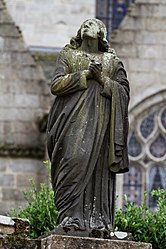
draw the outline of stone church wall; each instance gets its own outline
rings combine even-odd
[[[0,0],[0,90],[1,88],[0,95],[0,212],[4,212],[8,210],[12,207],[15,207],[23,201],[21,190],[30,186],[28,180],[29,178],[33,177],[36,182],[39,182],[40,172],[43,166],[42,161],[45,155],[45,145],[44,136],[39,130],[39,121],[44,114],[48,110],[50,103],[49,89],[42,70],[37,64],[27,49],[20,31],[16,26],[10,16],[3,0]]]
[[[69,40],[75,33],[82,21],[95,16],[95,0],[85,0],[81,1],[67,0],[39,0],[41,1],[33,0],[6,0],[8,8],[14,20],[19,27],[23,30],[23,34],[26,42],[28,45],[35,46],[53,47],[62,48]]]
[[[131,81],[131,95],[130,110],[139,103],[143,101],[147,98],[154,94],[159,93],[157,92],[166,89],[165,81],[166,77],[166,24],[166,2],[162,0],[136,0],[134,4],[131,6],[127,16],[125,17],[118,30],[113,33],[111,45],[114,47],[117,52],[118,56],[122,59],[128,72],[130,83]]]
[[[134,130],[139,133],[139,129],[135,125],[137,119],[137,124],[141,124],[141,118],[143,118],[154,110],[161,108],[161,110],[165,104],[166,107],[166,24],[166,0],[136,0],[135,4],[131,5],[127,15],[122,22],[118,30],[115,30],[112,36],[111,46],[115,49],[118,55],[122,60],[127,70],[131,89],[131,99],[129,109],[130,127],[130,131]],[[140,166],[144,169],[143,178],[144,179],[141,184],[148,190],[150,165],[156,164],[157,165],[163,165],[166,170],[166,165],[159,157],[149,161],[149,164],[144,164],[141,160]],[[119,196],[122,196],[123,192],[123,177],[122,175],[118,177],[117,191]],[[117,201],[119,206],[123,205],[120,197]],[[135,161],[131,161],[132,166],[137,162],[136,158]],[[145,147],[147,151],[143,153],[148,153],[148,146]],[[143,191],[141,192],[143,197]]]
[[[22,198],[20,194],[20,189],[29,187],[28,178],[32,176],[38,182],[41,169],[41,163],[44,157],[44,137],[39,131],[36,118],[48,111],[50,104],[49,90],[42,70],[36,63],[27,49],[22,36],[14,23],[5,7],[4,2],[0,0],[0,84],[1,88],[0,97],[0,133],[1,137],[0,146],[0,211],[5,211],[10,207],[16,206],[22,202]],[[162,102],[166,102],[165,96],[166,84],[165,86],[166,72],[166,4],[165,0],[135,0],[135,4],[131,5],[130,10],[118,29],[112,35],[111,45],[116,51],[118,55],[122,60],[127,70],[131,86],[130,119],[132,128],[132,121],[137,118],[138,108],[140,112],[152,105]],[[95,1],[80,1],[79,3],[71,0],[47,1],[41,0],[39,5],[37,1],[27,0],[6,0],[7,5],[14,20],[22,29],[27,46],[63,47],[75,33],[82,20],[95,16]],[[124,176],[120,176],[118,183],[118,195],[121,196],[123,191],[122,186]],[[121,205],[120,197],[117,205]],[[156,96],[154,104],[153,96]],[[50,72],[46,72],[50,76]]]

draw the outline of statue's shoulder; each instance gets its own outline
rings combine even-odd
[[[64,57],[69,58],[74,57],[72,56],[76,53],[76,49],[74,49],[71,47],[69,46],[71,45],[67,45],[60,51],[60,55]]]
[[[110,62],[114,63],[114,65],[118,64],[120,61],[119,57],[117,56],[116,52],[113,48],[109,48],[108,52],[106,52],[104,53],[105,59],[110,61]]]
[[[118,57],[116,52],[115,49],[111,48],[110,47],[107,53],[106,53],[110,58],[111,59],[115,60],[120,61],[119,57]]]

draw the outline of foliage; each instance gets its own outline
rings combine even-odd
[[[157,201],[157,206],[155,211],[149,210],[147,206],[147,193],[144,194],[144,199],[140,207],[135,206],[135,204],[127,200],[127,198],[125,195],[125,200],[126,202],[124,210],[116,210],[115,225],[116,223],[116,230],[123,231],[131,232],[133,236],[133,241],[139,241],[143,242],[152,243],[154,249],[165,249],[166,243],[166,190],[158,189],[151,192],[152,197]]]
[[[144,194],[144,199],[141,205],[137,207],[134,203],[128,201],[126,196],[124,197],[126,203],[123,211],[118,209],[116,210],[115,223],[115,230],[129,232],[131,232],[133,236],[133,240],[143,242],[152,243],[154,249],[165,249],[166,241],[166,190],[160,189],[156,190],[153,190],[151,194],[154,199],[156,200],[157,206],[155,211],[149,210],[147,204],[147,193]],[[23,192],[24,197],[28,203],[24,209],[20,207],[18,211],[16,209],[12,209],[10,215],[17,217],[29,219],[31,228],[30,233],[31,237],[35,238],[49,232],[53,229],[56,224],[57,214],[57,210],[54,203],[54,193],[52,189],[49,184],[41,183],[39,192],[32,179],[30,179],[31,189]],[[48,169],[50,176],[50,167],[47,160],[45,164]]]
[[[31,189],[29,190],[24,190],[23,193],[24,197],[27,202],[27,205],[23,208],[19,207],[19,208],[18,212],[16,209],[12,209],[10,215],[16,217],[29,219],[31,228],[30,231],[30,236],[34,238],[35,238],[42,235],[47,233],[53,229],[56,223],[57,215],[57,211],[55,207],[54,200],[54,194],[53,190],[49,186],[49,184],[42,183],[41,182],[39,192],[32,179],[30,179]],[[45,164],[50,171],[48,161],[47,160]]]

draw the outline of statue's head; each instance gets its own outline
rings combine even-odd
[[[77,35],[70,40],[70,43],[73,48],[77,48],[81,46],[82,40],[86,37],[90,37],[96,39],[98,39],[98,44],[99,51],[106,52],[108,52],[110,48],[108,42],[106,38],[107,33],[105,25],[103,22],[97,19],[93,18],[94,19],[89,19],[83,22],[81,26],[77,32]]]

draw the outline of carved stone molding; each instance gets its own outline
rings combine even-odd
[[[43,158],[45,154],[45,147],[41,145],[41,147],[37,147],[22,145],[0,145],[0,157],[10,157],[8,156],[16,157],[20,157],[37,158]]]

